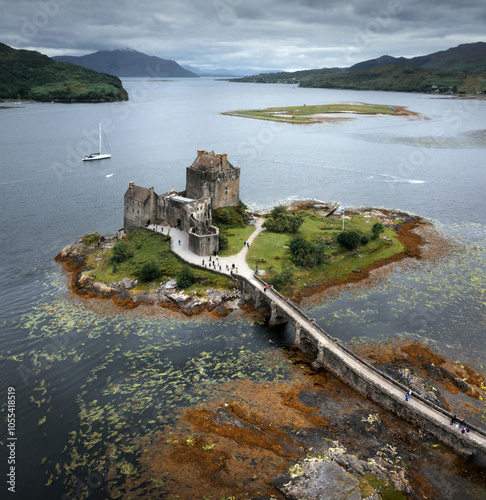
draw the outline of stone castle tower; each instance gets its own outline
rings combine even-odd
[[[124,196],[124,226],[125,232],[129,233],[153,223],[166,223],[188,233],[190,250],[199,255],[209,255],[216,254],[219,250],[219,229],[212,225],[212,209],[228,206],[236,206],[239,202],[239,182],[240,168],[232,166],[227,160],[227,155],[203,150],[198,150],[196,159],[186,171],[186,190],[179,192],[173,191],[160,195],[156,194],[153,187],[149,188],[140,187],[131,182]]]
[[[186,172],[186,197],[193,199],[207,197],[211,197],[211,208],[214,210],[221,207],[238,205],[239,201],[239,186],[240,168],[232,165],[227,159],[227,154],[208,152],[204,150],[198,150],[196,158],[191,166],[187,167]]]

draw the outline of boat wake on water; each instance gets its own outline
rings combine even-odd
[[[385,179],[381,179],[382,182],[400,182],[412,184],[421,184],[427,182],[423,180],[410,179],[399,177],[387,174],[375,174],[384,177],[388,177]]]

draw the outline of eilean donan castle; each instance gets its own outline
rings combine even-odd
[[[164,223],[187,232],[189,236],[189,249],[198,255],[212,255],[219,252],[219,229],[212,225],[212,210],[222,207],[238,205],[239,199],[239,184],[240,168],[232,165],[227,159],[227,154],[208,152],[204,150],[198,150],[196,159],[186,170],[186,190],[179,192],[171,191],[161,195],[156,194],[153,187],[147,188],[140,187],[131,182],[124,196],[124,228],[127,233],[144,227],[149,224],[159,224]]]

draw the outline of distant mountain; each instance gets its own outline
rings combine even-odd
[[[68,62],[97,71],[122,77],[198,77],[198,75],[181,67],[177,62],[160,58],[155,56],[151,56],[131,49],[121,49],[123,50],[100,51],[82,56],[57,56],[52,59],[61,62]]]
[[[380,56],[381,57],[361,62],[354,65],[346,69],[346,71],[359,72],[386,66],[396,65],[397,66],[421,66],[421,62],[425,62],[428,60],[426,57],[422,56],[411,59],[408,59],[404,57],[395,57],[387,55]],[[415,60],[416,64],[414,64],[413,59]]]
[[[91,102],[127,100],[128,95],[121,82],[116,76],[102,74],[92,70],[66,63],[57,62],[47,56],[36,51],[18,50],[0,43],[0,99],[27,99],[72,102],[87,101]]]
[[[456,47],[426,55],[412,58],[406,58],[402,57],[396,58],[391,56],[385,55],[378,58],[361,62],[350,67],[347,71],[363,71],[389,65],[408,66],[420,67],[430,69],[453,71],[469,71],[477,73],[486,73],[486,42],[477,42],[469,44],[463,44]]]
[[[256,75],[240,78],[233,81],[244,82],[267,83],[301,83],[321,77],[344,73],[345,69],[341,68],[323,68],[321,69],[304,70],[293,72],[283,72],[263,73]]]
[[[486,42],[468,43],[454,48],[415,58],[395,57],[385,55],[378,58],[358,63],[348,68],[327,68],[289,72],[261,74],[233,80],[239,82],[276,83],[297,83],[304,87],[339,88],[353,89],[431,92],[486,93]]]
[[[217,68],[210,71],[204,70],[200,68],[192,66],[186,65],[182,65],[182,67],[188,70],[193,72],[202,77],[239,77],[250,76],[256,73],[250,69],[246,68],[240,68],[236,70],[231,70],[224,68]]]
[[[344,72],[340,74],[319,78],[315,78],[301,83],[302,87],[368,90],[376,90],[406,92],[473,94],[486,92],[486,74],[467,72],[457,72],[406,66],[392,65],[378,67],[364,71]]]

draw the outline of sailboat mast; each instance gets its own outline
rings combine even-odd
[[[101,121],[99,124],[99,154],[101,154]]]

